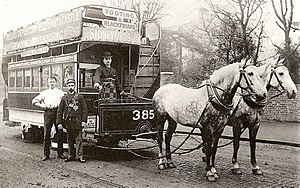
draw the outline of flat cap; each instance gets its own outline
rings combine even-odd
[[[75,84],[76,83],[74,79],[68,79],[66,84],[73,83]]]

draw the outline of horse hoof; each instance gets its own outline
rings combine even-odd
[[[167,168],[176,168],[176,167],[173,162],[169,162],[171,163],[167,163]]]
[[[219,179],[219,177],[218,173],[215,173],[214,175],[215,179]]]
[[[242,171],[238,168],[234,169],[231,169],[232,173],[236,175],[241,175],[242,173]]]
[[[262,170],[258,169],[252,169],[252,173],[255,175],[263,175],[263,174]]]
[[[206,157],[204,157],[206,156],[202,157],[202,161],[205,162],[206,162]]]
[[[205,177],[207,178],[206,179],[210,182],[215,182],[216,180],[215,175],[209,175]]]
[[[162,170],[166,169],[166,168],[165,164],[159,164],[158,167],[158,169]]]

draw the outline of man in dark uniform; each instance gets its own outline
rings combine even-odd
[[[63,97],[58,108],[57,113],[57,120],[58,128],[61,129],[64,127],[67,129],[67,133],[69,153],[69,157],[65,160],[66,162],[74,160],[77,158],[80,162],[84,163],[86,161],[83,157],[82,129],[87,120],[88,111],[86,103],[83,97],[75,91],[75,80],[70,78],[67,82],[68,92]],[[76,151],[74,145],[76,142]]]
[[[112,58],[111,52],[104,52],[102,56],[103,58],[103,64],[105,65],[100,65],[96,70],[94,78],[94,83],[95,81],[94,87],[99,88],[97,89],[102,90],[103,88],[105,94],[108,94],[108,96],[103,96],[106,98],[119,98],[119,96],[124,94],[124,91],[121,91],[121,86],[120,88],[119,82],[117,76],[117,71],[112,66],[111,68]],[[109,90],[109,92],[105,92],[107,90]],[[112,94],[113,94],[113,96],[109,95]]]

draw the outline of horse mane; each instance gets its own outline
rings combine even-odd
[[[210,77],[211,82],[216,85],[222,86],[224,83],[228,83],[226,84],[227,86],[229,85],[227,84],[232,85],[236,76],[237,74],[238,76],[239,68],[243,65],[240,63],[232,63],[234,64],[230,64],[219,69],[214,71],[212,75]],[[227,89],[229,88],[224,88],[223,86],[223,89]]]

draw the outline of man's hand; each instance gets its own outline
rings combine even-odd
[[[81,122],[81,126],[82,128],[85,127],[86,122],[85,124],[85,122]]]
[[[58,126],[57,126],[59,130],[62,130],[63,128],[62,124],[58,124]]]
[[[120,96],[122,96],[126,94],[124,93],[126,92],[122,91],[120,92]]]
[[[43,109],[46,109],[46,105],[43,103],[36,102],[35,104],[34,102],[34,105]]]

